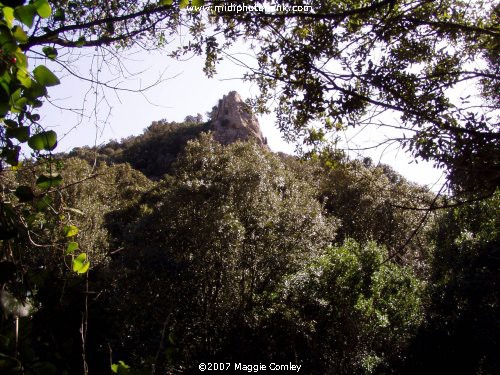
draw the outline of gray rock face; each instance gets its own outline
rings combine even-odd
[[[218,105],[212,114],[212,126],[214,139],[221,143],[226,145],[234,142],[238,140],[245,141],[253,138],[257,144],[264,148],[269,149],[267,145],[267,140],[263,135],[257,119],[253,114],[250,107],[244,102],[236,91],[231,91],[220,100]]]

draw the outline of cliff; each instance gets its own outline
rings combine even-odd
[[[244,141],[254,139],[256,143],[266,149],[269,149],[267,145],[267,140],[263,135],[258,120],[253,114],[251,109],[242,99],[236,91],[231,91],[221,99],[212,114],[212,131],[214,138],[221,143],[226,145],[239,140]]]

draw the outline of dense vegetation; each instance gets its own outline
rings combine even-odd
[[[142,135],[93,149],[86,147],[58,157],[67,187],[56,194],[46,215],[28,224],[37,248],[28,239],[19,241],[28,273],[15,281],[34,286],[28,298],[34,309],[28,317],[20,318],[18,356],[14,352],[15,333],[10,319],[2,319],[2,352],[11,354],[0,361],[5,373],[82,373],[82,353],[89,373],[107,373],[114,362],[123,371],[164,373],[168,371],[196,371],[199,362],[298,363],[306,373],[376,374],[433,372],[438,357],[442,369],[455,368],[457,373],[493,373],[498,369],[497,344],[494,329],[498,311],[498,196],[473,205],[436,212],[420,228],[424,212],[400,208],[412,204],[430,205],[435,195],[409,182],[388,167],[339,157],[334,164],[318,159],[303,160],[267,151],[251,142],[220,145],[205,130],[210,124],[162,122],[152,124]],[[59,265],[71,258],[59,222],[60,207],[72,207],[64,213],[80,231],[73,238],[86,253],[93,267],[85,277]],[[26,166],[21,173],[3,173],[3,191],[27,184],[36,190],[37,165]],[[148,164],[140,149],[165,159],[163,164],[153,157]],[[476,344],[466,354],[462,350],[470,340]],[[39,243],[44,238],[51,238],[53,243]],[[132,370],[118,364],[122,359]]]
[[[192,0],[191,5],[221,6],[218,12],[184,11],[190,1],[156,0],[127,1],[7,0],[0,2],[0,328],[0,372],[4,374],[73,374],[198,372],[198,364],[219,361],[248,365],[291,362],[310,374],[416,374],[427,373],[500,374],[498,333],[499,311],[499,142],[498,5],[486,1],[364,0],[341,1],[279,0],[273,3],[296,8],[274,12],[234,12],[223,7],[225,0]],[[126,77],[121,55],[127,47],[164,48],[179,32],[187,42],[169,56],[205,55],[205,73],[212,77],[221,58],[236,58],[228,54],[231,44],[250,41],[256,64],[249,64],[247,77],[261,89],[253,107],[264,112],[274,99],[280,128],[287,139],[304,141],[307,150],[303,159],[271,153],[250,142],[222,146],[205,133],[211,126],[190,115],[186,124],[155,122],[142,135],[97,148],[82,148],[67,155],[54,155],[59,137],[39,115],[52,86],[62,83],[51,70],[54,65],[90,83],[90,92],[125,89],[115,79],[100,82],[101,67]],[[343,153],[324,144],[326,134],[354,128],[386,127],[403,133],[383,143],[394,143],[446,170],[449,183],[436,195],[407,181],[386,166],[372,165],[371,160],[348,160]],[[73,70],[79,48],[90,48],[103,61],[87,78]],[[241,0],[238,5],[271,5],[267,0]],[[455,95],[463,84],[469,88],[466,98]],[[31,159],[21,160],[21,150],[30,151]]]

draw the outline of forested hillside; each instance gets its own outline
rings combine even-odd
[[[23,242],[24,266],[29,271],[22,280],[3,272],[4,283],[34,286],[28,298],[34,310],[19,320],[18,357],[5,357],[0,362],[5,373],[16,373],[16,363],[35,373],[81,373],[82,353],[90,373],[108,373],[111,365],[132,373],[198,372],[198,363],[298,364],[306,374],[375,374],[426,373],[435,370],[437,357],[443,370],[455,369],[455,373],[494,373],[498,368],[498,345],[494,331],[498,310],[498,195],[469,206],[431,212],[408,208],[433,204],[434,194],[406,180],[386,165],[372,165],[370,160],[349,160],[338,155],[334,163],[315,157],[304,159],[271,152],[250,140],[221,146],[208,131],[210,124],[160,122],[153,123],[143,134],[97,148],[81,148],[57,157],[66,188],[34,200],[35,205],[45,204],[44,215],[29,217],[30,237]],[[30,186],[38,197],[40,189],[35,180],[37,163],[23,167],[22,173],[2,175],[3,190],[14,190],[18,185]],[[2,319],[2,353],[12,353],[16,333],[8,319]],[[91,270],[82,276],[70,268],[79,252],[85,252]],[[80,231],[69,236],[59,225],[62,214]],[[3,300],[16,297],[3,293]]]
[[[119,142],[115,141],[110,142],[103,146],[97,148],[85,147],[75,149],[68,154],[71,156],[75,156],[86,161],[92,165],[97,161],[107,163],[105,164],[127,163],[150,178],[157,179],[172,171],[171,167],[173,163],[184,148],[189,140],[193,140],[203,131],[207,131],[211,130],[210,123],[193,122],[183,123],[170,123],[164,120],[154,122],[140,135],[136,137],[132,136]]]
[[[299,0],[145,0],[138,1],[0,0],[0,375],[188,374],[208,371],[261,372],[277,370],[307,374],[499,374],[500,270],[500,115],[499,5],[492,1],[366,0],[333,1]],[[164,70],[171,58],[182,62],[188,76],[192,72],[188,60],[201,58],[205,77],[214,78],[222,60],[235,64],[256,93],[245,102],[234,90],[220,100],[203,124],[201,115],[186,117],[185,123],[153,122],[142,135],[58,155],[58,142],[72,138],[77,127],[108,125],[114,98],[133,93],[147,98],[146,92],[170,78],[159,73],[147,83],[138,60],[148,60],[152,51],[161,56]],[[431,192],[368,158],[352,160],[340,149],[338,139],[351,131],[356,139],[364,131],[385,133],[387,138],[367,147],[355,146],[355,151],[395,148],[443,170],[447,181],[438,192]],[[273,110],[283,139],[296,144],[299,156],[272,153],[254,115]],[[170,92],[190,104],[212,92],[195,79],[180,90],[168,85]],[[77,115],[65,131],[46,115],[50,109]],[[138,114],[149,112],[136,101],[129,107]],[[81,100],[66,102],[75,93]],[[66,91],[51,90],[61,83]]]

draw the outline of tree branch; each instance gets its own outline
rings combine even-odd
[[[144,9],[141,11],[120,16],[116,16],[99,19],[85,23],[68,25],[52,30],[40,36],[32,36],[26,44],[22,45],[22,50],[26,51],[34,46],[46,43],[53,43],[54,41],[59,39],[58,35],[65,32],[81,30],[96,26],[105,25],[111,23],[117,23],[143,16],[150,15],[162,12],[172,8],[171,6],[160,6],[148,9]],[[131,33],[114,38],[119,38],[123,39],[132,35]],[[77,46],[76,45],[65,45],[68,46]]]

